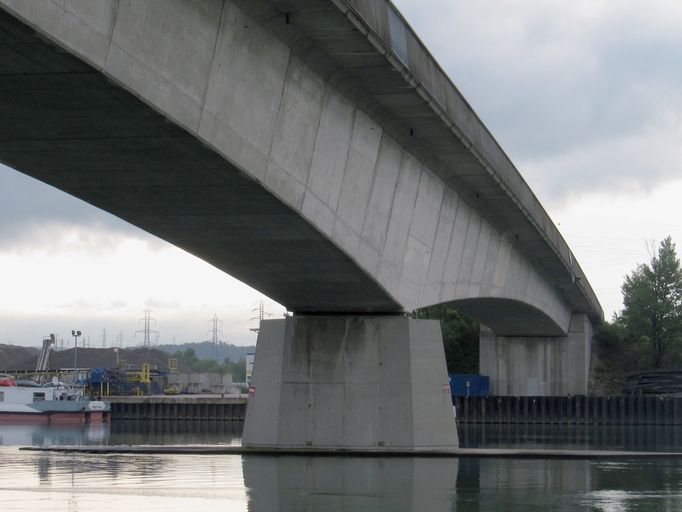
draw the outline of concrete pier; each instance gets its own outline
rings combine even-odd
[[[593,327],[586,314],[572,314],[567,336],[553,336],[549,337],[535,336],[498,336],[490,329],[481,327],[479,361],[481,374],[490,376],[491,394],[499,396],[544,396],[587,395]]]
[[[439,322],[431,320],[414,320],[399,316],[295,316],[284,319],[262,321],[259,334],[252,385],[246,416],[243,443],[245,447],[288,449],[398,450],[402,451],[449,450],[458,446],[457,437]]]

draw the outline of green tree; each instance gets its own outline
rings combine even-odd
[[[187,349],[185,350],[177,351],[171,356],[177,359],[184,364],[194,370],[199,361],[194,349]]]
[[[196,354],[194,349],[189,348],[183,351],[177,351],[171,355],[193,371],[211,373],[231,374],[234,382],[245,382],[245,359],[241,358],[238,362],[234,362],[227,358],[221,363],[213,359],[200,359]]]
[[[624,382],[627,375],[638,371],[651,365],[651,360],[649,346],[645,338],[629,334],[624,324],[622,316],[616,315],[612,322],[605,322],[601,324],[595,333],[594,338],[595,359],[592,366],[591,392],[598,395],[618,394],[622,392]]]
[[[650,264],[643,264],[625,278],[622,288],[624,307],[619,319],[622,323],[628,335],[646,340],[650,348],[651,364],[654,368],[679,364],[682,335],[682,271],[672,238],[668,237],[660,245],[657,254],[652,257]]]
[[[240,358],[240,360],[236,362],[226,358],[224,361],[223,365],[226,369],[227,373],[231,373],[234,382],[246,382],[246,362],[244,358]]]
[[[447,305],[438,305],[428,307],[415,311],[414,316],[421,319],[440,319],[447,367],[449,373],[479,373],[479,325],[477,321],[461,313]]]

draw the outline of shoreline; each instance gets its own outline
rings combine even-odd
[[[213,455],[237,455],[317,457],[401,457],[424,458],[514,458],[537,459],[581,459],[585,460],[598,459],[682,458],[682,452],[623,451],[619,450],[521,449],[477,448],[456,448],[425,450],[374,450],[322,449],[296,449],[250,448],[241,446],[199,445],[167,446],[139,445],[137,446],[120,445],[116,446],[63,446],[41,447],[28,446],[20,447],[19,450],[26,451],[97,454],[190,454]]]

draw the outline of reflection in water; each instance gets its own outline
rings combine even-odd
[[[0,425],[0,445],[11,446],[31,445],[36,446],[63,445],[176,445],[199,444],[221,445],[240,444],[243,423],[227,421],[158,421],[118,420],[108,424],[64,425]],[[652,451],[679,451],[682,447],[682,428],[671,425],[603,426],[592,425],[504,424],[480,425],[464,424],[457,427],[461,447],[510,448],[601,449]]]
[[[366,511],[504,511],[508,510],[595,511],[637,511],[682,510],[682,467],[677,460],[646,460],[596,461],[574,460],[384,458],[203,455],[127,455],[67,454],[18,451],[17,444],[175,444],[238,443],[240,437],[231,424],[212,422],[163,423],[117,422],[111,425],[64,427],[1,425],[0,435],[7,446],[0,447],[0,493],[3,511],[20,510],[124,512],[139,508],[145,512],[210,511],[292,512],[301,510]],[[669,427],[610,428],[561,428],[537,425],[526,428],[493,428],[465,433],[464,442],[489,446],[598,447],[680,450],[681,444],[673,445],[679,435]]]
[[[50,512],[70,511],[127,512],[133,507],[147,512],[206,511],[294,512],[299,511],[478,511],[535,510],[568,511],[649,511],[682,509],[682,473],[676,461],[656,460],[608,461],[501,459],[474,459],[291,457],[191,455],[100,455],[20,452],[14,447],[2,447],[0,451],[0,493],[3,499],[3,510],[39,510],[49,505]]]
[[[458,505],[468,504],[466,510],[537,510],[570,511],[577,510],[610,512],[637,511],[669,511],[682,509],[682,478],[678,462],[673,460],[659,460],[655,461],[637,460],[615,462],[611,461],[502,459],[461,459],[457,487]]]
[[[545,508],[555,510],[583,510],[584,495],[591,489],[592,471],[593,467],[590,462],[583,460],[548,460],[504,459],[496,460],[491,465],[492,459],[480,460],[472,459],[468,461],[467,470],[474,478],[478,477],[478,504],[481,510],[504,510],[511,505],[513,510],[532,510]],[[459,485],[468,487],[463,478]]]
[[[249,498],[249,511],[256,512],[310,510],[359,511],[451,511],[456,500],[458,459],[334,457],[284,457],[244,456],[243,461],[244,482]]]
[[[682,510],[682,472],[678,462],[673,460],[586,461],[581,460],[376,458],[230,456],[207,455],[109,455],[21,452],[15,447],[0,447],[0,491],[4,511],[48,509],[52,512],[70,511],[127,512],[132,508],[147,512],[208,511],[294,512],[299,511],[494,511],[518,510],[585,511],[633,511]]]
[[[125,455],[105,456],[89,454],[70,454],[21,452],[15,447],[1,447],[0,462],[4,470],[0,473],[0,493],[3,511],[30,511],[48,509],[52,512],[71,511],[125,512],[141,509],[145,512],[203,511],[216,511],[247,510],[240,457],[145,455]]]
[[[138,445],[142,444],[159,445],[172,445],[205,444],[220,445],[241,444],[241,435],[243,428],[243,422],[231,421],[194,421],[188,420],[162,421],[118,420],[111,423],[111,435],[106,444],[110,445],[123,444]]]
[[[71,446],[94,445],[134,445],[209,444],[214,445],[239,444],[243,425],[239,422],[197,421],[115,421],[110,424],[58,425],[20,425],[16,424],[0,425],[0,446],[45,446],[66,445]]]
[[[680,451],[682,447],[682,429],[674,425],[624,425],[618,426],[596,425],[509,424],[494,424],[488,425],[465,424],[457,426],[461,447],[484,448],[536,448],[652,451]]]
[[[0,446],[43,446],[66,445],[97,445],[105,443],[110,437],[110,424],[61,425],[46,425],[30,424],[26,425],[16,424],[0,425]]]

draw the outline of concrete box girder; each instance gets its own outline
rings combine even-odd
[[[192,2],[121,4],[118,12],[103,7],[97,19],[92,9],[52,3],[34,4],[1,0],[0,7],[12,13],[1,18],[4,31],[21,50],[12,52],[12,66],[19,73],[0,79],[0,88],[12,100],[1,107],[18,129],[2,133],[6,141],[0,158],[8,164],[78,196],[191,251],[297,311],[399,311],[440,302],[491,298],[526,303],[529,311],[542,311],[561,332],[567,329],[572,296],[559,290],[536,264],[535,245],[515,241],[509,223],[521,218],[518,229],[533,227],[524,208],[508,211],[508,191],[484,169],[476,149],[463,150],[472,142],[453,133],[451,150],[441,159],[429,143],[431,135],[444,148],[452,128],[432,101],[447,105],[458,103],[432,62],[424,68],[434,89],[424,90],[381,45],[381,40],[402,45],[400,59],[409,62],[425,54],[410,36],[400,39],[401,24],[379,1],[372,9],[379,27],[374,35],[337,2],[219,1],[192,10]],[[36,63],[53,60],[60,65],[45,72],[50,87],[29,76]],[[254,236],[222,219],[250,214]],[[501,163],[498,175],[523,184],[515,170]],[[274,218],[291,220],[291,229],[279,231],[267,225]],[[433,183],[440,196],[422,196],[423,184]],[[329,279],[315,262],[327,263],[338,276]],[[358,62],[374,59],[370,65],[352,66],[352,49],[359,50]],[[499,213],[490,210],[488,200],[499,196],[502,206]],[[480,123],[472,112],[461,111],[463,121]],[[490,247],[512,252],[512,258],[498,257]],[[434,247],[445,251],[432,266]],[[534,199],[529,190],[522,190],[521,202]],[[37,28],[38,35],[11,16]],[[516,333],[499,323],[499,332]],[[562,272],[551,258],[547,265]],[[394,25],[381,25],[382,15]],[[532,228],[528,240],[539,238]],[[99,162],[85,154],[102,155]],[[248,268],[259,262],[264,269]]]

